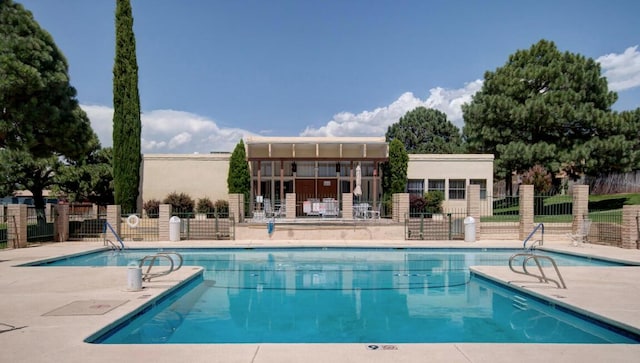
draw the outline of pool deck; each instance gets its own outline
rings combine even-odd
[[[377,350],[368,349],[366,344],[288,344],[100,345],[84,343],[84,339],[135,310],[150,300],[199,272],[201,268],[187,266],[171,274],[143,284],[144,289],[136,292],[127,291],[127,267],[88,268],[84,267],[14,267],[22,263],[103,248],[102,242],[66,242],[48,244],[22,249],[0,250],[0,362],[112,362],[121,361],[259,363],[282,362],[449,362],[623,362],[637,361],[640,356],[640,344],[593,345],[583,344],[495,344],[481,343],[397,344],[386,346],[379,342],[370,342],[381,347]],[[515,274],[506,266],[478,266],[473,271],[489,278],[504,282],[552,300],[559,305],[567,304],[640,333],[640,267],[560,267],[568,288],[558,289],[529,277]],[[131,247],[262,247],[271,246],[432,247],[506,247],[521,248],[521,241],[487,241],[468,243],[457,241],[314,241],[258,241],[148,242],[126,243]],[[545,241],[545,248],[640,263],[640,251],[593,245],[570,247],[567,239]]]

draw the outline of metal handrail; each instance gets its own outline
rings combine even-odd
[[[509,268],[515,273],[531,276],[538,278],[539,282],[543,282],[547,283],[552,282],[556,284],[558,288],[566,289],[566,285],[554,259],[548,256],[536,255],[528,253],[518,253],[511,256],[509,260]],[[543,259],[549,261],[554,268],[559,280],[560,281],[547,277],[541,264],[539,259]],[[529,260],[533,260],[538,268],[540,275],[528,271],[527,266]],[[524,257],[522,264],[522,271],[516,270],[513,266],[513,261],[519,257]]]
[[[109,241],[106,238],[106,234],[107,228],[111,231],[119,243],[120,243],[121,247],[120,249],[124,249],[126,247],[125,246],[122,239],[121,238],[115,230],[110,224],[109,222],[105,221],[104,225],[103,232],[105,239],[105,244],[106,246],[106,241]]]
[[[540,242],[539,245],[543,246],[544,234],[544,225],[543,223],[539,223],[526,238],[523,243],[523,248],[526,249],[526,244],[533,236],[538,229],[541,229],[541,239],[538,241]],[[532,248],[533,246],[529,247]],[[535,241],[534,244],[535,246]]]
[[[116,250],[118,251],[122,250],[122,248],[118,246],[113,242],[110,240],[105,238],[104,240],[104,244],[109,246],[112,250]]]
[[[142,272],[142,281],[151,281],[152,278],[154,278],[167,275],[173,272],[178,270],[182,267],[183,261],[183,257],[179,253],[175,252],[160,252],[156,254],[144,256],[139,263],[139,268],[143,269],[142,268],[145,264],[145,262],[149,261],[146,271]],[[151,270],[157,261],[162,259],[166,259],[169,263],[169,268],[158,272],[151,272]],[[177,257],[177,268],[176,266],[176,262],[174,256]]]

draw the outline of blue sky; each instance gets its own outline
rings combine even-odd
[[[132,0],[137,50],[143,128],[142,153],[207,153],[213,151],[230,151],[242,137],[252,135],[277,136],[383,136],[389,126],[418,105],[439,109],[459,128],[463,123],[460,107],[481,87],[484,74],[504,65],[509,55],[542,39],[554,41],[558,48],[598,60],[612,90],[619,92],[615,110],[628,110],[640,107],[640,1],[539,0],[535,1],[494,0],[394,0],[314,0],[190,0]],[[111,146],[112,78],[115,33],[114,26],[115,0],[17,0],[33,13],[37,22],[50,33],[68,60],[72,85],[77,89],[80,103],[89,116],[103,146]]]

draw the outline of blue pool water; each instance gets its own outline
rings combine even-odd
[[[124,324],[92,338],[91,342],[110,344],[205,343],[367,343],[372,342],[403,343],[469,342],[546,343],[638,343],[638,337],[501,286],[470,273],[469,265],[507,265],[508,257],[521,250],[437,249],[303,249],[179,249],[187,265],[199,265],[205,268],[203,275]],[[129,250],[122,252],[101,252],[48,262],[47,265],[98,266],[115,265],[124,266],[158,250]],[[591,265],[595,266],[615,265],[607,261],[585,259],[569,255],[549,254],[562,266]]]

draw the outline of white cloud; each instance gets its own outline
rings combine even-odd
[[[449,89],[438,87],[430,89],[428,97],[424,100],[407,91],[389,105],[371,110],[366,110],[356,114],[349,112],[339,112],[323,126],[317,128],[308,127],[299,135],[304,136],[381,136],[385,134],[388,127],[399,120],[403,115],[419,106],[436,109],[445,113],[450,121],[461,129],[463,125],[461,106],[471,101],[472,96],[482,87],[483,80],[478,79],[457,89]],[[172,110],[154,110],[142,114],[142,153],[208,153],[212,151],[232,151],[239,140],[254,133],[246,130],[234,128],[219,128],[215,121],[202,116],[187,112]],[[622,54],[611,53],[598,58],[611,90],[622,91],[640,86],[640,53],[637,46],[627,48]],[[112,108],[104,106],[82,105],[89,117],[93,128],[104,147],[112,146]],[[259,130],[259,134],[271,134],[271,129]]]
[[[142,133],[141,148],[143,153],[208,153],[212,151],[232,151],[239,140],[246,136],[253,135],[253,133],[245,130],[233,128],[219,128],[215,122],[199,115],[181,111],[169,110],[155,110],[141,115],[142,127]],[[98,136],[103,147],[112,147],[112,127],[113,109],[105,106],[87,105],[80,105],[90,118],[92,127]]]
[[[596,61],[600,63],[604,74],[608,81],[609,88],[614,91],[621,91],[640,86],[640,52],[637,45],[628,48],[621,54],[611,53],[597,58]]]
[[[109,107],[96,105],[81,105],[81,107],[86,113],[90,120],[92,128],[97,135],[101,143],[102,147],[112,147],[112,127],[113,109]]]
[[[409,111],[421,106],[436,109],[445,113],[450,121],[460,128],[463,124],[461,106],[470,101],[472,96],[481,88],[483,80],[476,80],[459,89],[446,89],[439,87],[431,89],[429,97],[425,100],[415,97],[413,93],[407,92],[403,94],[389,106],[377,108],[372,111],[364,111],[358,114],[343,112],[337,114],[324,126],[317,128],[307,127],[300,136],[381,136],[386,133],[388,126],[396,122]]]

